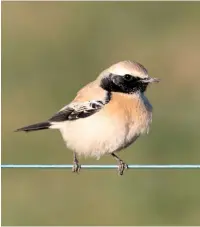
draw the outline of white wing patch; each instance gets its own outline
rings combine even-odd
[[[98,100],[91,100],[93,101],[81,102],[74,102],[68,105],[63,108],[52,117],[48,120],[51,122],[60,122],[67,121],[76,120],[80,118],[84,118],[89,116],[99,111],[106,103],[103,102]]]

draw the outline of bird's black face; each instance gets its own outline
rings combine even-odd
[[[104,89],[110,92],[117,92],[128,93],[132,93],[138,91],[145,92],[146,89],[149,83],[148,77],[147,79],[144,79],[127,74],[123,76],[119,75],[109,74],[109,76],[104,78],[101,80],[101,84],[100,86]]]

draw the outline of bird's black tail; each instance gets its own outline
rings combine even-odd
[[[15,131],[15,132],[22,131],[28,132],[33,131],[48,129],[51,125],[49,122],[43,122],[39,123],[23,127],[16,130]]]

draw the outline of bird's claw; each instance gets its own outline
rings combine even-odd
[[[118,173],[119,175],[123,175],[125,169],[128,169],[128,165],[122,161],[120,161],[119,164],[118,169]]]
[[[72,168],[72,172],[77,173],[79,173],[81,168],[81,165],[78,165],[80,164],[75,162]]]

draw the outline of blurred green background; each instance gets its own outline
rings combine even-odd
[[[148,69],[150,76],[162,78],[161,84],[151,86],[147,91],[147,95],[154,107],[153,124],[149,135],[142,137],[132,146],[120,155],[128,164],[200,164],[199,118],[200,114],[200,6],[200,2],[2,2],[2,163],[23,164],[72,164],[72,152],[66,149],[63,141],[58,131],[42,131],[28,134],[12,132],[16,128],[47,119],[64,105],[71,101],[79,88],[92,80],[104,69],[114,63],[125,59],[135,60],[143,64]],[[123,177],[119,177],[114,170],[91,171],[83,170],[80,175],[72,174],[70,170],[10,169],[2,169],[2,225],[200,225],[200,170],[128,170]],[[81,158],[81,164],[116,164],[109,155],[98,160]]]

